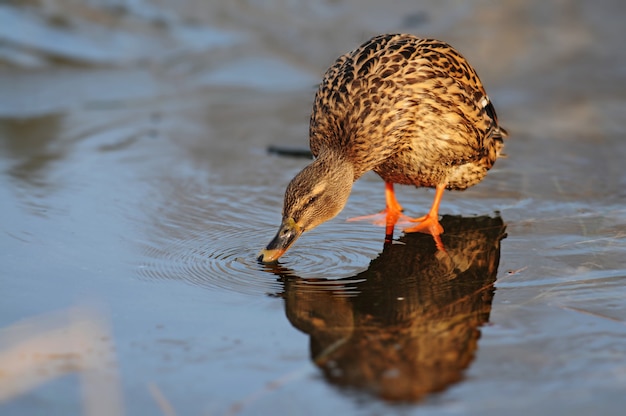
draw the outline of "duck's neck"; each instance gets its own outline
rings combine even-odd
[[[319,153],[318,157],[311,163],[317,165],[319,170],[320,170],[332,178],[341,178],[343,179],[350,178],[350,188],[352,183],[358,179],[355,175],[354,166],[347,158],[333,151],[326,150]]]
[[[305,170],[311,170],[312,176],[317,178],[317,183],[316,187],[320,187],[326,195],[332,195],[332,201],[329,201],[329,210],[334,211],[333,216],[343,209],[349,197],[355,178],[354,170],[352,164],[344,158],[330,152],[322,152]]]

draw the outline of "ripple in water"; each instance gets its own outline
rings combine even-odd
[[[242,293],[253,294],[274,293],[280,290],[280,286],[270,276],[257,274],[258,266],[254,260],[254,251],[233,244],[229,245],[229,241],[236,241],[237,236],[231,233],[222,233],[218,235],[208,233],[205,235],[191,236],[187,239],[181,240],[172,240],[159,246],[144,246],[144,253],[148,259],[145,263],[140,266],[139,272],[142,276],[153,279],[179,280],[191,284],[209,288],[230,290]]]
[[[282,285],[275,266],[264,265],[257,262],[258,253],[271,239],[278,228],[279,218],[275,218],[275,223],[258,218],[260,213],[277,212],[282,201],[269,200],[260,196],[263,190],[237,187],[211,191],[211,204],[205,200],[199,201],[201,193],[189,191],[185,195],[195,195],[195,201],[186,201],[178,195],[175,200],[180,204],[165,212],[159,212],[159,217],[153,224],[155,235],[141,245],[145,261],[139,266],[138,273],[143,277],[156,280],[178,280],[205,288],[232,291],[252,295],[281,293]],[[336,279],[352,276],[367,268],[370,261],[383,249],[384,228],[361,223],[347,223],[337,218],[302,236],[282,258],[280,264],[281,270],[291,269],[300,277],[313,278]]]

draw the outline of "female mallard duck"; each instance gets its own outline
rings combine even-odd
[[[393,187],[394,183],[436,188],[434,203],[426,216],[410,220],[419,223],[404,232],[423,232],[432,234],[440,247],[439,236],[443,231],[438,219],[438,209],[444,189],[463,190],[481,181],[500,154],[506,132],[498,123],[495,111],[474,69],[454,48],[444,42],[432,39],[423,39],[407,34],[385,34],[374,37],[353,51],[342,56],[327,70],[317,92],[310,121],[310,148],[316,159],[295,176],[286,189],[282,214],[282,223],[276,236],[259,255],[259,261],[270,262],[277,260],[301,234],[336,216],[345,206],[354,182],[371,169],[386,182],[386,222],[388,235],[401,215],[402,207],[396,200]]]

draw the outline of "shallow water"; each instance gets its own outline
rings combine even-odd
[[[624,7],[620,2],[582,3],[506,2],[396,2],[384,7],[373,2],[178,2],[156,1],[75,3],[61,0],[1,6],[0,38],[0,118],[0,288],[0,414],[98,414],[89,405],[89,386],[121,401],[99,402],[93,407],[128,414],[167,414],[168,405],[178,414],[528,414],[621,414],[626,403],[626,179],[625,168],[626,57],[622,48]],[[437,252],[430,237],[395,231],[393,244],[385,244],[383,228],[345,219],[378,211],[384,204],[383,182],[370,173],[356,183],[346,208],[337,218],[304,235],[276,266],[259,265],[254,258],[277,230],[285,185],[309,161],[267,153],[270,144],[306,148],[308,119],[316,82],[330,61],[376,32],[408,31],[449,40],[475,64],[510,136],[506,153],[482,183],[463,193],[446,193],[441,208],[446,253]],[[409,215],[421,215],[430,206],[432,191],[399,186],[398,195]],[[89,348],[67,335],[91,321]]]

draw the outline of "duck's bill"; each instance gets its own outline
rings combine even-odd
[[[266,248],[261,251],[258,257],[259,261],[267,263],[277,261],[288,249],[302,233],[302,232],[292,219],[286,219],[282,224],[276,235],[266,247]]]

